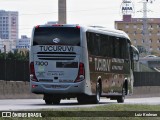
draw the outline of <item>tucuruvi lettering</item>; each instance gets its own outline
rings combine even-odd
[[[66,51],[70,52],[74,51],[74,47],[72,46],[40,46],[40,51],[46,51],[44,52],[49,51],[51,52],[52,51],[62,52],[66,52]]]
[[[98,71],[110,71],[111,61],[112,60],[107,59],[103,59],[95,58],[95,70]]]

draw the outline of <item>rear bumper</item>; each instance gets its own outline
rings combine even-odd
[[[62,94],[64,95],[67,94],[65,95],[70,94],[84,94],[85,92],[85,81],[74,83],[47,83],[37,82],[31,81],[30,84],[31,91],[32,93],[41,94],[56,94],[54,95]]]

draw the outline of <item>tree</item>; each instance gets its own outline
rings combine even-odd
[[[11,51],[7,53],[6,54],[6,59],[9,60],[14,60],[27,61],[29,60],[29,51],[24,52],[22,51],[18,52],[18,50],[13,51],[15,52],[11,52]],[[0,59],[3,59],[4,61],[5,57],[5,53],[0,53]]]

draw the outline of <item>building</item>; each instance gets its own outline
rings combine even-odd
[[[140,53],[143,53],[143,51],[147,50],[145,49],[146,43],[149,45],[149,49],[152,54],[156,54],[156,55],[160,56],[160,18],[147,18],[147,24],[148,30],[147,39],[147,43],[144,36],[143,27],[143,19],[141,18],[132,18],[132,16],[130,15],[123,15],[123,20],[119,21],[115,21],[115,27],[116,29],[125,31],[129,36],[131,40],[133,45],[137,46],[137,47],[140,51]]]
[[[30,47],[30,37],[29,39],[26,35],[22,35],[20,39],[18,39],[16,45],[16,49],[28,49],[29,51]]]
[[[0,10],[0,38],[4,40],[17,40],[18,38],[18,12],[14,11],[8,11]]]
[[[10,52],[11,50],[13,52],[16,47],[16,40],[10,40],[0,39],[0,51],[2,52],[6,51],[6,53]]]

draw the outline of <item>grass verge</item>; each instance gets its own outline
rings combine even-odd
[[[10,120],[14,119],[15,120],[24,119],[31,120],[29,119],[40,120],[160,120],[160,105],[135,105],[117,104],[113,104],[111,105],[107,105],[85,108],[72,108],[54,109],[44,109],[33,111],[34,112],[39,112],[42,114],[43,118],[6,118],[2,118],[0,119],[6,120],[10,119]]]

